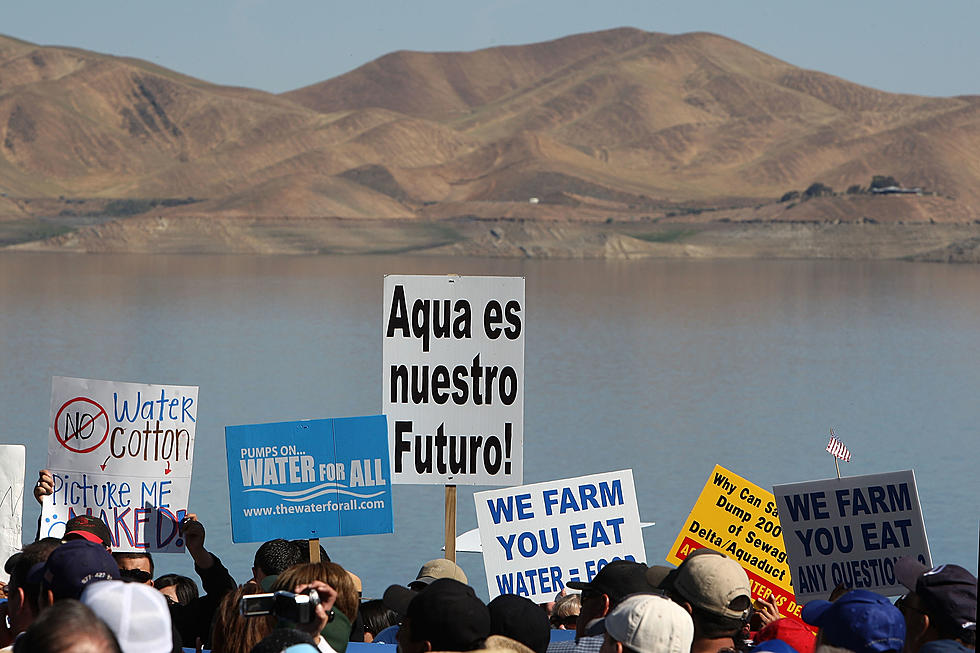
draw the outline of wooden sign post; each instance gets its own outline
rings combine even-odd
[[[453,562],[456,562],[456,519],[457,485],[445,485],[445,558]]]

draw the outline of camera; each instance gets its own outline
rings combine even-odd
[[[281,619],[298,624],[305,624],[314,621],[316,617],[315,612],[320,599],[316,590],[311,589],[307,592],[299,594],[286,591],[280,591],[269,593],[246,595],[241,598],[239,607],[241,615],[247,617],[266,615],[273,615]]]

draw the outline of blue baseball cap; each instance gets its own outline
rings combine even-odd
[[[86,585],[92,582],[103,580],[120,580],[118,564],[101,544],[97,544],[83,539],[67,541],[55,548],[44,563],[39,563],[32,568],[28,575],[29,582],[38,582],[43,590],[51,589],[55,600],[67,598],[78,599]]]
[[[887,651],[902,651],[905,638],[905,622],[902,613],[884,596],[865,590],[852,590],[833,602],[818,600],[807,603],[802,610],[801,617],[804,622],[820,628],[822,640],[826,644],[851,650],[857,653],[883,653]]]
[[[789,644],[779,639],[771,639],[769,640],[763,641],[751,648],[749,653],[800,653]]]

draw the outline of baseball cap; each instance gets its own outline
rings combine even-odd
[[[750,649],[750,653],[799,653],[796,649],[784,641],[777,639],[772,639],[761,642]]]
[[[105,547],[112,547],[111,532],[101,518],[89,515],[76,515],[66,523],[63,539],[67,541],[71,539],[80,538],[96,543],[101,542]]]
[[[91,584],[82,592],[81,601],[106,623],[115,634],[123,653],[170,653],[173,649],[173,638],[170,613],[165,597],[157,590],[144,584],[107,581]]]
[[[490,614],[490,632],[495,635],[503,635],[524,644],[536,653],[545,653],[549,645],[551,627],[548,615],[540,606],[527,598],[512,594],[503,594],[493,599],[487,606]]]
[[[638,594],[626,598],[605,617],[606,632],[613,638],[628,648],[639,653],[686,653],[690,650],[694,635],[693,621],[689,613],[678,604],[662,596],[650,594]]]
[[[64,542],[51,552],[45,563],[35,565],[29,575],[29,582],[39,582],[42,590],[50,589],[56,600],[67,598],[79,598],[83,590],[89,583],[97,581],[116,580],[120,578],[118,565],[102,545],[81,539]]]
[[[806,603],[800,616],[805,623],[821,628],[822,641],[831,646],[845,648],[857,653],[881,653],[887,651],[902,651],[905,638],[905,623],[902,613],[884,596],[865,590],[852,590],[833,602],[817,600]]]
[[[477,596],[470,586],[450,578],[440,578],[433,581],[418,593],[401,586],[391,586],[384,593],[383,602],[388,607],[409,619],[411,624],[411,634],[416,641],[428,640],[434,651],[467,651],[478,647],[490,634],[490,614],[488,608]]]
[[[415,581],[410,584],[421,583],[427,585],[437,579],[444,578],[451,578],[463,583],[467,583],[467,577],[460,567],[454,562],[444,558],[440,558],[426,562],[419,571]]]
[[[939,621],[938,626],[943,630],[976,630],[977,578],[967,570],[954,564],[941,565],[930,569],[913,557],[902,557],[895,564],[895,575],[901,583],[920,598],[931,617]]]
[[[736,561],[716,551],[708,549],[700,549],[687,557],[678,568],[672,571],[663,582],[663,586],[675,592],[696,607],[718,616],[734,619],[745,619],[751,607],[751,588],[746,572]]]
[[[646,576],[648,569],[644,564],[627,560],[616,560],[605,565],[590,582],[570,581],[565,584],[570,588],[604,594],[608,596],[611,604],[615,605],[631,594],[652,592],[656,589],[647,582]]]
[[[790,646],[798,653],[814,653],[816,644],[815,634],[804,624],[794,619],[784,617],[771,622],[758,631],[754,639],[758,643],[776,640],[784,642]],[[763,651],[772,649],[759,649]]]

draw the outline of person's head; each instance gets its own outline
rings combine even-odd
[[[707,549],[700,549],[687,557],[678,568],[671,571],[661,584],[673,599],[690,612],[694,623],[695,640],[734,638],[746,623],[751,612],[751,589],[747,574],[737,562],[720,553]]]
[[[115,634],[123,653],[171,653],[175,646],[170,610],[164,597],[152,587],[141,583],[128,583],[121,581],[104,581],[89,584],[82,593],[81,602],[87,606],[106,623]]]
[[[856,653],[882,653],[902,651],[905,638],[905,623],[901,612],[884,596],[865,590],[853,590],[833,602],[818,600],[806,603],[800,616],[805,623],[818,627],[817,650],[821,644],[847,649]]]
[[[176,574],[164,574],[155,580],[153,584],[155,589],[159,591],[171,602],[186,606],[200,595],[196,582],[191,578]]]
[[[32,579],[39,578],[41,583],[38,604],[42,607],[66,598],[78,599],[88,584],[101,581],[120,579],[118,566],[104,546],[82,539],[65,542],[52,551],[42,567],[35,565],[31,572]]]
[[[287,650],[294,651],[309,651],[313,653],[318,650],[315,646],[313,638],[305,632],[289,628],[276,628],[270,632],[260,641],[247,651],[247,653],[282,653]],[[313,649],[304,648],[307,646]]]
[[[605,618],[606,633],[600,653],[689,653],[694,636],[694,625],[690,614],[678,604],[663,596],[652,594],[637,594],[624,599]]]
[[[276,576],[288,568],[303,561],[303,554],[299,547],[292,542],[279,538],[263,543],[256,552],[252,569],[253,577],[258,583],[268,576]]]
[[[649,592],[653,590],[646,579],[647,566],[641,563],[625,560],[616,560],[605,565],[590,582],[571,581],[565,584],[570,588],[581,590],[581,604],[579,616],[576,625],[577,637],[583,636],[589,624],[594,620],[605,616],[625,598],[632,594]]]
[[[395,585],[386,589],[383,601],[387,606],[404,617],[397,635],[399,653],[423,653],[427,651],[470,651],[481,647],[490,633],[490,615],[486,605],[478,598],[471,587],[453,579],[441,578],[433,581],[418,593],[405,587]]]
[[[93,611],[75,599],[67,599],[42,611],[31,625],[15,642],[13,648],[13,653],[122,653],[114,633]]]
[[[408,587],[416,591],[420,591],[435,580],[442,578],[450,578],[465,584],[467,583],[467,577],[460,567],[454,562],[444,558],[440,558],[431,560],[422,565],[415,580],[409,583]]]
[[[376,635],[383,630],[398,623],[399,619],[398,613],[385,606],[382,600],[378,599],[361,602],[359,609],[359,614],[363,623],[364,635],[364,642],[371,643]]]
[[[490,614],[491,634],[505,636],[523,644],[536,653],[545,653],[550,641],[550,625],[547,613],[542,607],[527,598],[511,594],[503,594],[492,600],[487,606]]]
[[[304,563],[292,566],[279,574],[271,589],[273,591],[283,590],[290,591],[299,585],[307,584],[315,580],[323,581],[335,589],[337,593],[335,608],[343,613],[352,622],[356,619],[359,600],[356,589],[350,576],[339,564],[330,562]]]
[[[553,606],[550,617],[550,621],[552,628],[566,630],[575,630],[577,621],[581,608],[581,603],[580,594],[567,594],[558,598]]]
[[[300,562],[311,562],[310,548],[309,547],[310,540],[304,539],[297,539],[289,541],[300,551],[301,558]],[[321,543],[319,546],[320,558],[320,562],[330,562],[331,560]]]
[[[101,518],[90,515],[75,515],[66,524],[63,538],[65,542],[77,539],[85,540],[103,545],[107,551],[111,551],[112,543],[111,533],[107,525]]]
[[[152,585],[154,576],[154,566],[152,555],[148,552],[114,552],[112,555],[116,562],[120,570],[121,579],[127,582],[137,582]]]
[[[16,634],[25,631],[37,615],[40,589],[40,579],[29,579],[31,569],[38,565],[43,565],[50,553],[61,544],[61,540],[54,538],[45,538],[28,545],[21,551],[10,557],[5,565],[5,569],[9,575],[7,590],[8,595],[7,612],[12,632]]]
[[[214,615],[211,632],[211,649],[225,653],[248,653],[274,629],[276,622],[276,616],[264,615],[248,617],[242,616],[239,607],[242,597],[260,591],[259,587],[251,582],[223,596]]]
[[[915,653],[925,643],[939,639],[958,640],[967,646],[974,647],[976,640],[977,580],[968,570],[956,565],[943,565],[930,569],[911,556],[897,560],[895,570],[897,578],[910,592],[895,603],[903,615],[906,627],[906,653]]]

